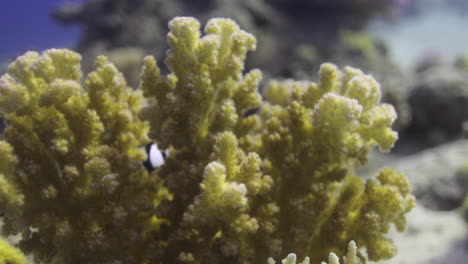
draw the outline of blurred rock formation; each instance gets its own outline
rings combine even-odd
[[[462,67],[461,60],[457,60],[456,65],[444,63],[439,60],[426,60],[420,63],[415,74],[408,101],[411,108],[412,116],[412,122],[403,132],[405,140],[410,141],[414,144],[419,145],[416,149],[421,148],[425,148],[461,138],[463,134],[464,124],[468,119],[468,70]]]

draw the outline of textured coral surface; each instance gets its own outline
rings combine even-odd
[[[414,205],[407,177],[386,167],[375,178],[365,179],[355,175],[354,168],[367,162],[367,152],[375,145],[388,152],[398,136],[390,127],[397,117],[392,105],[380,103],[380,86],[373,77],[351,67],[340,70],[333,64],[322,64],[318,82],[277,81],[270,83],[264,99],[257,91],[262,76],[259,69],[244,73],[246,53],[256,48],[256,39],[230,19],[211,19],[201,34],[198,20],[180,16],[170,22],[169,45],[166,61],[169,73],[162,74],[154,57],[146,57],[141,77],[140,89],[135,91],[127,87],[121,73],[102,56],[97,59],[95,70],[83,79],[80,69],[80,55],[67,50],[49,50],[41,54],[29,52],[17,59],[0,79],[0,111],[8,124],[0,145],[0,204],[5,205],[4,234],[11,235],[21,233],[20,248],[37,262],[50,263],[262,263],[270,256],[278,259],[292,252],[315,263],[325,259],[331,251],[342,257],[348,248],[349,264],[365,259],[376,260],[391,258],[396,252],[394,245],[385,235],[393,224],[399,232],[405,229],[405,215]],[[165,164],[149,174],[141,164],[144,156],[140,148],[151,140],[171,153]],[[338,263],[337,257],[330,254],[329,263]],[[296,258],[290,255],[284,263],[294,263]]]
[[[0,263],[5,264],[22,264],[26,262],[26,258],[19,249],[13,247],[7,243],[7,242],[0,238]]]

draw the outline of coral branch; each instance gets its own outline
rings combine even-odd
[[[170,46],[166,61],[170,73],[162,75],[153,57],[146,57],[141,77],[140,91],[129,90],[121,73],[104,57],[98,57],[94,71],[81,82],[80,55],[71,51],[51,49],[41,54],[29,52],[17,59],[0,79],[0,112],[8,124],[0,145],[0,204],[6,206],[3,231],[7,236],[21,233],[20,248],[40,263],[260,263],[270,256],[277,258],[290,252],[309,257],[301,263],[318,262],[329,256],[329,264],[338,264],[348,244],[347,264],[357,264],[361,261],[387,259],[395,255],[396,247],[385,235],[393,224],[399,232],[405,229],[405,215],[414,205],[410,184],[404,175],[387,168],[372,179],[363,179],[354,174],[355,168],[366,163],[369,150],[378,145],[382,151],[389,151],[398,137],[391,127],[397,116],[392,106],[380,103],[380,86],[373,77],[349,66],[342,71],[332,64],[322,64],[318,81],[274,81],[268,85],[265,102],[257,91],[261,76],[259,69],[243,73],[247,52],[255,49],[255,38],[229,19],[211,19],[201,34],[198,20],[186,16],[171,20],[168,38]],[[148,143],[150,137],[160,148],[170,148],[170,154],[164,164],[150,173],[141,165],[146,156],[139,148]],[[282,263],[296,263],[296,255],[289,255]]]

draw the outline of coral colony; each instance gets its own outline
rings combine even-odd
[[[264,99],[258,92],[261,70],[243,73],[246,53],[256,48],[256,38],[242,30],[230,19],[211,19],[201,35],[199,21],[189,17],[177,17],[170,22],[169,51],[165,60],[169,73],[163,76],[153,56],[145,58],[139,89],[128,88],[121,73],[104,57],[98,58],[93,72],[83,78],[80,66],[81,55],[71,51],[52,49],[40,54],[29,51],[10,65],[7,73],[0,78],[0,111],[8,124],[0,144],[0,204],[5,206],[3,231],[5,235],[22,235],[17,246],[24,252],[0,241],[0,263],[26,263],[23,253],[38,263],[274,263],[274,259],[284,258],[283,263],[296,264],[296,255],[306,263],[318,263],[328,258],[330,264],[339,264],[338,256],[344,257],[344,263],[353,264],[391,258],[396,252],[395,246],[385,235],[393,224],[399,232],[405,229],[405,215],[415,205],[406,176],[386,167],[374,179],[364,179],[353,174],[355,167],[366,163],[368,151],[377,144],[382,151],[389,151],[398,136],[390,127],[397,117],[392,105],[380,103],[380,87],[373,77],[349,66],[341,71],[333,64],[322,64],[318,82],[274,81],[268,85]],[[155,141],[160,149],[170,149],[170,155],[150,172],[142,164],[147,158],[142,146]]]

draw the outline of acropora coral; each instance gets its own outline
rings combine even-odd
[[[3,264],[22,264],[26,263],[26,258],[20,250],[11,246],[8,242],[0,238],[0,263]]]
[[[360,264],[362,263],[358,256],[357,247],[355,242],[351,241],[348,245],[348,250],[346,254],[343,258],[343,264]],[[296,264],[297,256],[293,253],[292,253],[287,256],[287,258],[283,259],[281,263],[284,264]],[[328,264],[336,264],[340,264],[339,258],[336,254],[332,253],[330,253],[328,257]],[[303,261],[297,264],[308,264],[310,263],[310,259],[309,257],[305,257]],[[276,263],[273,258],[268,258],[267,263],[270,264],[274,264]],[[326,262],[321,262],[321,264],[327,264]]]
[[[80,67],[80,55],[72,51],[52,49],[40,54],[31,51],[17,59],[0,79],[0,111],[7,124],[0,148],[0,204],[5,206],[3,235],[21,234],[19,248],[39,263],[264,263],[269,256],[278,259],[292,252],[314,263],[325,259],[330,251],[342,256],[351,251],[345,263],[354,264],[358,261],[388,259],[396,253],[396,248],[386,234],[393,224],[399,232],[405,229],[405,215],[414,205],[410,184],[404,175],[385,167],[373,180],[354,175],[355,168],[366,163],[368,151],[375,145],[388,152],[398,137],[391,127],[397,116],[392,106],[380,103],[380,86],[373,77],[351,67],[340,71],[334,64],[322,64],[319,81],[277,81],[270,83],[264,99],[257,91],[262,76],[259,69],[244,73],[246,54],[256,48],[256,39],[229,19],[211,19],[201,34],[198,20],[188,17],[177,17],[170,22],[169,45],[166,61],[168,73],[163,75],[153,57],[145,58],[139,90],[128,88],[121,73],[104,57],[98,57],[94,70],[83,79]],[[140,148],[151,141],[170,150],[170,156],[160,168],[148,173],[142,165],[145,155]],[[296,255],[289,255],[283,263],[294,263]],[[338,263],[337,257],[331,254],[329,263]]]

